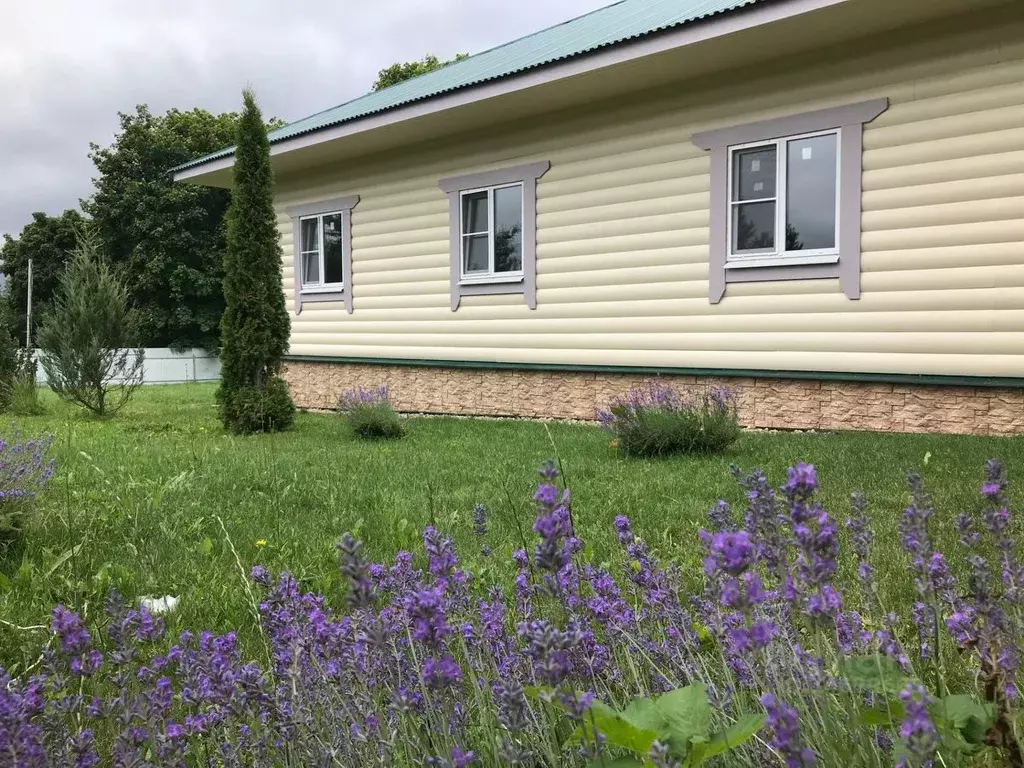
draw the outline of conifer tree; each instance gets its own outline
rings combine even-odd
[[[86,408],[97,416],[111,415],[125,406],[143,380],[144,349],[137,347],[137,317],[129,302],[126,289],[99,256],[94,237],[84,228],[79,230],[78,241],[70,262],[59,283],[51,306],[43,317],[37,336],[41,355],[41,362],[51,389],[61,398]]]
[[[290,427],[294,419],[294,409],[286,383],[280,378],[281,360],[287,349],[290,325],[283,292],[281,255],[273,203],[273,179],[266,128],[252,90],[243,93],[244,107],[238,126],[233,174],[232,200],[227,215],[227,235],[223,285],[225,309],[222,319],[221,380],[217,395],[221,419],[227,429],[237,433],[283,430]]]

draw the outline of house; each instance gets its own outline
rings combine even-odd
[[[596,407],[655,373],[689,388],[722,383],[739,389],[743,423],[760,427],[985,433],[1024,432],[1024,3],[1019,0],[621,0],[613,5],[280,128],[270,135],[286,294],[293,313],[286,377],[299,406],[332,408],[341,389],[386,382],[403,411],[592,418]],[[227,149],[174,169],[177,181],[229,187],[233,152]]]

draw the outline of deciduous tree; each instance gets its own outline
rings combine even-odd
[[[422,61],[399,62],[379,71],[377,79],[374,84],[372,90],[377,91],[426,73],[431,72],[452,63],[468,58],[468,53],[459,53],[452,60],[442,61],[432,54],[427,54]]]

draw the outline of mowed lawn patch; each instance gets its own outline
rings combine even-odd
[[[100,616],[102,597],[113,586],[132,600],[144,595],[181,597],[169,627],[238,632],[247,644],[257,637],[243,573],[256,563],[295,573],[309,589],[341,598],[334,543],[346,529],[365,540],[369,557],[384,561],[406,548],[423,561],[419,537],[424,526],[432,523],[454,538],[461,557],[474,565],[480,589],[501,580],[510,585],[510,552],[532,541],[532,492],[540,462],[557,457],[572,490],[575,524],[592,562],[610,561],[618,545],[611,521],[623,513],[663,559],[678,561],[699,582],[701,553],[696,534],[717,498],[742,506],[742,495],[728,468],[763,467],[777,486],[788,466],[802,460],[817,466],[824,504],[844,521],[853,489],[865,491],[875,522],[880,587],[893,598],[912,589],[899,543],[898,522],[907,500],[906,471],[920,469],[937,510],[933,532],[958,573],[962,567],[953,524],[957,512],[976,508],[985,459],[999,456],[1009,467],[1012,499],[1021,499],[1017,484],[1024,471],[1024,439],[855,433],[746,432],[725,455],[646,460],[620,458],[601,429],[589,425],[433,417],[409,418],[404,439],[379,442],[357,441],[337,414],[300,414],[293,432],[240,438],[224,434],[216,417],[213,385],[143,387],[130,407],[110,421],[96,421],[46,396],[47,415],[17,420],[23,436],[54,432],[57,475],[30,508],[23,550],[0,565],[0,619],[23,626],[45,623],[55,602]],[[33,661],[41,638],[0,625],[0,665],[16,666]],[[476,502],[490,510],[489,557],[481,556],[469,513]],[[852,568],[845,558],[842,575],[852,584]]]

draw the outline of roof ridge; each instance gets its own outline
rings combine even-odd
[[[390,111],[416,102],[507,77],[714,16],[770,1],[766,0],[617,0],[608,4],[473,54],[468,57],[377,91],[371,91],[286,124],[270,133],[269,139],[275,143],[364,117]],[[177,166],[173,171],[180,171],[232,154],[235,148],[230,147]]]

